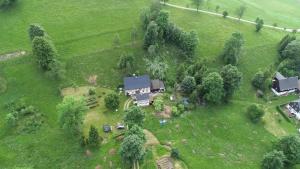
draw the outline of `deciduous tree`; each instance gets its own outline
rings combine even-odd
[[[151,45],[156,45],[154,44],[158,43],[158,29],[159,29],[156,23],[157,22],[151,21],[148,26],[144,37],[144,49],[149,49],[147,48]]]
[[[236,13],[239,19],[240,20],[243,16],[246,10],[246,6],[242,5],[241,6],[237,8]]]
[[[241,55],[242,49],[244,43],[244,39],[242,34],[238,32],[234,32],[236,33],[233,33],[230,39],[226,41],[225,45],[223,50],[222,57],[225,63],[228,64],[237,65],[238,63],[238,61]]]
[[[97,129],[92,125],[91,124],[89,132],[88,143],[90,146],[97,147],[99,146],[101,138],[100,137]]]
[[[79,98],[70,97],[66,97],[62,100],[64,101],[58,105],[57,108],[58,112],[60,116],[59,121],[60,127],[68,134],[72,136],[79,136],[81,135],[83,120],[83,114],[87,109],[88,108],[84,105],[86,104],[83,98],[77,99]]]
[[[200,7],[203,3],[203,0],[192,0],[192,3],[196,6],[197,10],[198,13]]]
[[[256,22],[256,32],[259,32],[263,27],[264,23],[263,19],[261,19],[258,17],[255,22]]]
[[[223,67],[220,73],[222,77],[224,82],[225,98],[230,98],[234,93],[236,89],[238,89],[241,83],[242,79],[242,73],[238,71],[237,67],[229,64]]]
[[[28,33],[31,41],[36,37],[41,37],[45,36],[46,33],[45,32],[44,28],[41,26],[37,24],[32,24],[29,26]]]
[[[206,101],[210,103],[215,103],[217,104],[221,102],[223,98],[224,94],[224,87],[223,80],[219,73],[214,72],[209,74],[203,79],[202,89],[203,95],[203,96]]]
[[[125,110],[125,114],[124,121],[129,127],[130,128],[134,125],[143,126],[143,122],[145,117],[145,113],[140,108],[136,106],[133,106],[129,108],[130,109]]]
[[[111,110],[116,110],[119,106],[120,102],[118,94],[114,93],[110,93],[112,94],[108,94],[105,98],[105,100],[104,98],[106,108],[107,108]]]
[[[196,86],[195,78],[190,76],[186,76],[181,83],[181,88],[184,93],[188,95],[190,94],[195,90]]]
[[[300,140],[299,136],[292,135],[290,136],[286,136],[279,140],[278,144],[276,145],[276,149],[283,152],[286,158],[285,162],[288,166],[292,166],[300,163]]]
[[[281,151],[274,150],[270,152],[265,155],[262,163],[262,168],[265,169],[284,169],[284,163],[286,159],[286,158],[283,152]]]

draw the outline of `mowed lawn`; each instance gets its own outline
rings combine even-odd
[[[234,97],[231,104],[220,106],[201,107],[182,118],[173,119],[167,126],[160,127],[157,118],[148,112],[145,127],[156,135],[161,142],[171,141],[175,147],[178,147],[184,162],[190,168],[226,168],[230,169],[247,168],[251,169],[259,167],[263,154],[271,148],[271,142],[277,138],[267,131],[263,125],[252,125],[245,116],[245,108],[252,103],[264,104],[264,102],[255,98],[255,92],[251,87],[250,82],[255,72],[275,63],[277,59],[276,45],[285,34],[267,29],[263,29],[261,33],[254,33],[254,26],[211,16],[170,8],[164,8],[169,12],[172,21],[187,30],[196,30],[199,36],[200,43],[197,51],[196,58],[208,58],[210,68],[217,71],[222,65],[219,56],[225,42],[233,32],[238,31],[243,33],[246,41],[243,55],[240,62],[239,68],[244,74],[244,80],[241,88]],[[71,0],[57,1],[22,0],[15,9],[0,13],[1,26],[0,53],[18,50],[25,50],[30,52],[30,44],[27,33],[29,23],[41,23],[52,38],[58,49],[60,59],[66,62],[67,68],[67,75],[66,84],[87,85],[87,80],[90,75],[98,75],[97,83],[102,87],[107,87],[113,90],[120,84],[123,74],[116,69],[117,62],[120,55],[125,52],[135,53],[137,68],[141,73],[145,71],[143,64],[144,51],[141,49],[142,35],[140,28],[138,41],[135,46],[131,46],[130,33],[133,25],[139,27],[139,10],[148,5],[150,1],[128,0],[123,1],[119,0],[106,1],[102,0],[93,0],[88,2]],[[0,75],[8,80],[8,91],[0,96],[0,168],[30,167],[35,168],[93,168],[100,163],[103,168],[109,168],[111,160],[114,167],[123,167],[119,155],[109,155],[109,150],[113,148],[118,149],[119,143],[112,141],[104,145],[90,157],[85,156],[85,149],[80,148],[76,140],[68,139],[59,129],[57,121],[59,116],[55,107],[62,100],[59,91],[61,84],[51,80],[39,71],[33,57],[29,53],[27,57],[0,63]],[[33,105],[46,115],[46,123],[37,134],[19,135],[5,128],[5,116],[7,111],[2,107],[7,101],[23,97],[28,103]],[[112,42],[117,32],[121,38],[121,46],[117,48],[112,48]],[[171,63],[181,63],[171,56],[167,56]],[[174,75],[176,65],[170,65],[170,74]],[[153,158],[149,151],[146,160]],[[178,123],[179,130],[175,129]]]
[[[219,12],[221,13],[226,10],[232,16],[236,16],[236,10],[239,6],[244,5],[247,9],[245,13],[243,18],[253,21],[258,17],[263,18],[266,24],[272,25],[276,22],[278,26],[285,28],[300,29],[300,19],[299,21],[300,14],[299,10],[300,6],[300,0],[271,0],[273,1],[267,0],[208,0],[203,3],[201,8],[206,10],[215,11],[217,5],[220,5]],[[187,6],[195,8],[196,7],[192,4],[192,0],[170,0],[170,3],[180,5],[185,7]]]

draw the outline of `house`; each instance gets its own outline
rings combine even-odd
[[[151,80],[151,91],[152,93],[163,92],[165,91],[165,86],[163,82],[163,81],[156,79],[155,80]]]
[[[290,93],[297,91],[299,87],[298,78],[297,76],[293,77],[284,77],[281,73],[277,72],[276,73],[274,79],[273,78],[272,91],[278,96],[279,96]]]
[[[293,101],[286,105],[286,107],[289,111],[291,114],[295,115],[296,119],[300,120],[300,99]]]
[[[132,97],[134,101],[135,104],[139,106],[146,106],[150,105],[152,98],[152,93],[163,92],[165,91],[165,86],[163,82],[159,80],[150,80],[150,77],[147,75],[143,75],[141,76],[125,77],[124,80],[124,88],[125,94]]]
[[[147,75],[142,75],[144,76],[140,76],[126,77],[124,79],[124,86],[125,94],[131,96],[138,94],[150,93],[151,91],[151,84],[150,77]]]

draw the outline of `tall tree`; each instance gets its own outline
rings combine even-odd
[[[190,76],[186,76],[181,83],[181,88],[184,93],[189,95],[190,94],[196,89],[196,83],[195,78]]]
[[[112,94],[108,94],[105,98],[104,100],[106,108],[111,109],[109,110],[114,110],[118,108],[120,103],[120,100],[118,94],[114,93],[110,93]]]
[[[238,16],[239,20],[242,18],[246,10],[246,6],[242,5],[238,7],[236,11],[236,15]]]
[[[296,39],[298,40],[291,41],[286,47],[283,51],[281,57],[282,55],[282,59],[284,59],[288,58],[294,60],[296,60],[300,58],[300,40]]]
[[[276,145],[276,149],[283,152],[286,158],[286,164],[290,166],[300,163],[300,140],[299,136],[292,135],[290,136],[286,136],[279,140],[278,144]]]
[[[134,125],[143,126],[143,122],[145,117],[145,113],[140,108],[136,106],[133,106],[129,108],[130,109],[125,110],[125,114],[124,121],[129,127],[130,128]]]
[[[214,72],[209,74],[203,79],[202,90],[204,98],[207,102],[214,103],[220,103],[222,100],[224,95],[223,80],[219,73]]]
[[[192,0],[192,3],[196,6],[197,10],[198,13],[199,9],[203,2],[203,0]]]
[[[64,101],[58,105],[57,108],[58,112],[60,115],[59,122],[60,126],[64,131],[72,136],[80,136],[83,122],[83,114],[87,109],[86,104],[83,98],[77,99],[79,98],[70,97],[66,97],[62,100]]]
[[[136,42],[138,35],[138,31],[136,27],[133,27],[131,33],[131,38],[132,44],[133,46]]]
[[[138,161],[142,160],[144,155],[145,155],[144,143],[142,139],[138,136],[133,134],[126,137],[124,139],[121,145],[120,150],[120,154],[124,162],[128,163],[134,167],[132,168],[136,168],[135,166],[137,165]]]
[[[296,40],[296,36],[288,34],[287,35],[283,37],[281,41],[279,42],[278,47],[278,52],[282,55],[283,50],[286,48],[289,43],[295,40]]]
[[[158,43],[158,25],[155,23],[157,22],[151,21],[148,26],[144,37],[144,49],[149,49],[147,48],[151,45],[156,45],[154,44]]]
[[[32,44],[32,48],[34,56],[36,56],[37,60],[37,61],[42,69],[45,70],[50,70],[50,64],[53,62],[57,55],[57,52],[52,42],[46,38],[44,37],[39,37],[39,36],[34,38]]]
[[[179,47],[187,57],[191,58],[192,57],[195,55],[196,49],[198,45],[199,41],[197,34],[195,31],[190,31],[192,32],[182,32],[180,36],[180,40],[178,45]]]
[[[125,133],[125,137],[128,137],[130,135],[135,135],[139,137],[145,144],[146,140],[146,136],[143,130],[140,126],[136,125],[134,125]]]
[[[168,69],[168,66],[166,62],[161,59],[161,58],[158,57],[153,60],[145,59],[146,64],[147,68],[147,70],[154,78],[164,80],[166,78],[166,74]]]
[[[133,70],[134,65],[133,61],[134,63],[134,56],[133,58],[132,54],[122,54],[119,60],[118,64],[118,68],[126,72],[127,73],[131,71],[132,70]]]
[[[97,129],[92,125],[90,127],[88,141],[87,141],[89,145],[94,147],[98,147],[100,143],[100,137]]]
[[[223,67],[220,73],[222,77],[224,82],[225,98],[229,98],[233,95],[235,90],[238,89],[241,83],[242,79],[242,73],[237,70],[239,69],[235,66],[230,65],[230,64]]]
[[[244,39],[242,34],[237,32],[233,33],[230,39],[226,41],[223,51],[222,55],[221,55],[225,63],[228,64],[237,65],[238,63],[238,61],[241,55],[242,48],[244,43]]]
[[[262,29],[264,24],[264,20],[259,18],[260,17],[258,17],[255,22],[256,22],[256,32],[258,32]]]
[[[284,162],[286,159],[286,158],[282,151],[281,151],[274,150],[270,152],[265,155],[262,163],[262,168],[265,169],[284,169]]]
[[[44,28],[41,26],[37,24],[32,24],[29,26],[28,33],[31,41],[36,37],[41,37],[45,36],[46,33],[45,32]]]

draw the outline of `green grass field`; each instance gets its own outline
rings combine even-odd
[[[253,21],[258,17],[263,18],[266,24],[272,25],[276,22],[278,26],[285,28],[300,29],[300,22],[298,18],[300,17],[300,13],[298,12],[300,7],[300,2],[297,0],[271,0],[273,1],[265,0],[208,0],[203,3],[201,8],[206,10],[215,11],[217,5],[220,5],[219,12],[221,13],[226,10],[232,16],[236,16],[236,10],[239,6],[243,5],[247,8],[243,18]],[[190,0],[170,0],[169,3],[180,5],[185,7],[187,6],[191,7],[195,7]]]
[[[139,28],[138,44],[131,46],[130,33],[133,26],[139,27],[139,13],[141,9],[149,4],[150,0],[141,1],[137,0],[113,0],[109,1],[99,0],[84,1],[66,0],[62,1],[54,0],[50,1],[42,0],[22,0],[14,9],[0,13],[1,26],[0,53],[5,53],[18,50],[26,50],[29,54],[23,58],[0,62],[0,76],[5,78],[8,84],[6,93],[0,94],[0,168],[15,168],[19,167],[38,168],[79,168],[94,168],[99,164],[104,168],[109,168],[111,160],[114,168],[123,167],[118,153],[114,155],[109,155],[109,150],[113,148],[118,149],[119,142],[112,140],[100,147],[100,150],[94,150],[91,157],[85,157],[85,150],[79,146],[77,141],[66,138],[58,125],[58,114],[55,106],[62,101],[59,91],[61,84],[46,77],[38,68],[30,52],[31,48],[27,32],[28,24],[33,23],[41,23],[52,38],[57,47],[61,59],[67,63],[67,78],[65,84],[75,83],[79,85],[87,85],[87,78],[91,75],[98,75],[98,85],[114,90],[122,81],[122,73],[117,70],[116,66],[119,56],[125,52],[135,53],[137,68],[141,73],[145,72],[143,61],[144,52],[141,48],[142,40],[142,32]],[[200,42],[197,51],[196,58],[208,58],[210,69],[217,70],[222,66],[219,56],[225,42],[233,32],[238,31],[242,32],[246,41],[242,58],[239,67],[244,75],[242,86],[228,105],[201,107],[183,117],[170,120],[164,128],[159,125],[158,118],[152,115],[152,108],[148,109],[145,127],[156,135],[161,142],[170,142],[179,149],[184,163],[190,168],[209,168],[216,169],[220,168],[237,169],[241,168],[248,169],[259,168],[263,156],[271,147],[271,142],[277,139],[268,126],[277,127],[287,133],[295,133],[296,129],[292,124],[285,122],[279,123],[273,121],[272,117],[266,115],[265,124],[254,125],[245,117],[245,108],[252,103],[266,104],[269,113],[274,114],[275,106],[292,100],[294,97],[283,98],[267,104],[263,101],[256,98],[255,93],[250,84],[254,73],[275,63],[278,57],[276,46],[285,33],[264,28],[260,33],[254,33],[254,26],[207,15],[165,7],[165,10],[169,11],[171,20],[181,27],[187,30],[197,30]],[[17,134],[6,128],[5,121],[6,110],[3,105],[9,101],[23,97],[28,103],[33,105],[46,115],[46,123],[36,134]],[[273,15],[274,11],[283,10],[280,5],[271,10],[266,17],[275,18],[284,21],[288,24],[296,26],[300,24],[292,19],[281,19],[285,17],[292,17],[287,13],[282,13],[279,18]],[[170,49],[172,55],[167,57],[170,68],[168,74],[173,75],[177,64],[182,61],[173,57],[177,55]],[[143,168],[154,168],[154,155],[148,151]],[[121,38],[121,47],[116,49],[112,47],[112,41],[117,32]],[[121,110],[115,117],[107,116],[108,120],[112,119],[117,120],[124,116]],[[292,13],[292,1],[282,2],[291,9],[283,8]],[[233,9],[234,0],[223,2]],[[105,113],[100,108],[97,113]],[[179,130],[174,129],[179,124]],[[185,138],[186,144],[181,143]],[[253,9],[249,7],[249,13]],[[254,12],[258,10],[253,7]]]

